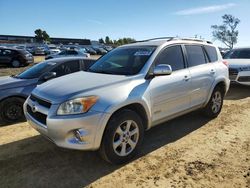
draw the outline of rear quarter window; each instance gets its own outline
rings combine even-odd
[[[204,46],[204,47],[209,59],[209,62],[216,62],[218,59],[217,51],[215,47],[211,46]]]

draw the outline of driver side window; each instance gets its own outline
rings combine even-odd
[[[76,72],[80,70],[79,61],[77,60],[73,61],[69,61],[61,64],[54,68],[51,72],[55,72],[56,73],[56,77],[64,76],[65,75]]]
[[[167,64],[171,66],[172,67],[172,71],[175,71],[180,70],[185,68],[185,65],[183,56],[182,49],[180,45],[176,45],[178,46],[174,46],[168,47],[162,51],[160,55],[158,57],[155,65],[163,64]]]

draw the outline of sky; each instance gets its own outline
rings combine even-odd
[[[172,36],[188,37],[201,36],[205,39],[213,41],[218,45],[223,47],[222,43],[213,40],[212,34],[211,25],[222,23],[222,15],[227,14],[231,14],[240,19],[241,21],[238,27],[239,33],[239,38],[237,46],[250,46],[250,8],[250,0],[155,0],[95,0],[6,0],[0,0],[0,34],[17,35],[29,35],[34,36],[34,30],[38,28],[45,30],[52,37],[79,38],[86,38],[94,40],[108,36],[112,39],[116,39],[126,37],[131,37],[140,40],[157,37]]]

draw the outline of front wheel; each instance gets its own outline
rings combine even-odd
[[[214,90],[208,103],[203,110],[204,114],[208,117],[213,118],[217,117],[221,111],[223,104],[224,95],[223,91],[220,87],[216,87]]]
[[[12,62],[11,61],[12,67],[16,68],[20,67],[21,64],[19,60],[14,60]]]
[[[114,164],[119,164],[127,162],[131,160],[137,153],[141,146],[143,140],[144,134],[144,128],[140,116],[136,113],[130,110],[124,110],[112,116],[106,128],[104,133],[100,149],[100,153],[103,158],[107,161]]]
[[[9,98],[5,100],[0,103],[0,120],[4,123],[14,123],[16,122],[25,120],[24,113],[23,114],[23,109],[24,99],[19,98],[15,97],[11,98]]]

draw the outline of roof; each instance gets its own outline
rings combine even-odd
[[[97,59],[82,57],[59,57],[61,58],[56,58],[45,60],[47,62],[59,62],[57,63],[62,62],[73,60],[95,60]]]

